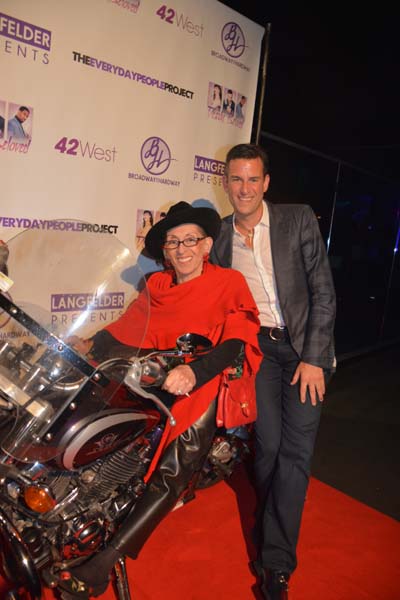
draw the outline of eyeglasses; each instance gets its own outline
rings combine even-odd
[[[165,240],[162,245],[162,248],[169,250],[176,249],[182,244],[186,247],[192,247],[197,246],[200,241],[205,239],[207,236],[202,237],[188,237],[182,240],[173,239]]]

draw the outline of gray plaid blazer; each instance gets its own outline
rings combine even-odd
[[[334,340],[334,327],[336,312],[336,298],[332,275],[324,242],[321,235],[319,225],[311,206],[300,204],[274,204],[266,202],[269,211],[272,260],[276,280],[279,303],[289,333],[291,344],[301,360],[328,370],[332,369],[335,357]],[[223,218],[221,232],[211,251],[210,261],[224,267],[231,267],[232,263],[233,215]]]

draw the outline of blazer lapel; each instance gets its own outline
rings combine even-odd
[[[218,238],[214,243],[211,253],[211,262],[218,264],[224,267],[232,267],[232,247],[233,229],[232,224],[233,218],[231,214],[223,219],[221,228],[221,232]]]
[[[266,202],[269,213],[271,250],[274,265],[274,269],[277,273],[278,268],[282,266],[282,261],[285,260],[284,252],[287,247],[286,239],[290,231],[290,224],[287,219],[285,219],[283,211],[281,211],[279,205]]]

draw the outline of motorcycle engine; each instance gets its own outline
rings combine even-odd
[[[51,467],[38,464],[27,466],[19,470],[13,465],[0,465],[1,480],[0,493],[0,508],[17,529],[36,564],[42,566],[51,560],[62,561],[90,555],[104,543],[112,534],[118,521],[130,508],[143,491],[145,486],[143,477],[147,469],[151,450],[149,440],[144,437],[125,448],[105,457],[89,467],[78,472],[59,471]],[[44,513],[34,512],[27,504],[27,490],[35,490],[46,494],[54,499],[54,507]]]

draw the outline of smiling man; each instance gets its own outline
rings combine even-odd
[[[15,115],[15,116],[8,121],[8,137],[11,137],[17,140],[24,140],[29,138],[23,127],[23,123],[29,118],[30,112],[29,108],[25,106],[20,106]]]
[[[229,150],[226,159],[224,186],[235,213],[223,219],[221,232],[212,249],[211,260],[216,264],[237,269],[245,276],[260,313],[261,326],[258,338],[263,357],[256,383],[258,417],[255,426],[255,459],[254,470],[258,501],[254,531],[254,540],[258,550],[258,558],[251,566],[258,577],[263,597],[268,600],[288,600],[289,579],[297,565],[296,550],[304,502],[309,480],[314,443],[318,428],[326,383],[334,368],[334,343],[333,336],[336,305],[334,287],[326,251],[317,220],[310,206],[297,204],[274,204],[263,201],[270,182],[268,155],[261,147],[249,144],[240,144]]]

